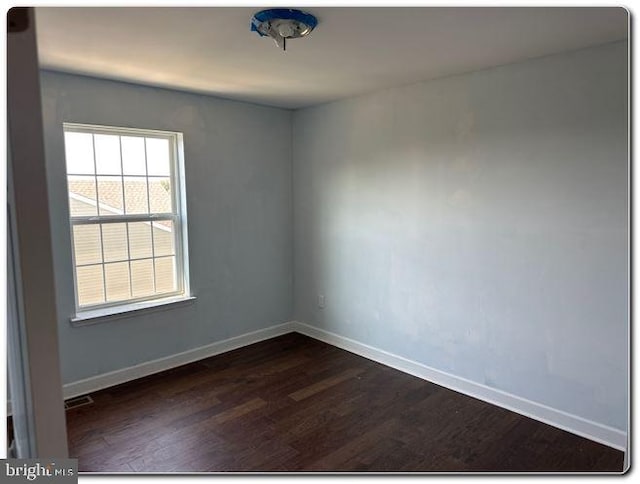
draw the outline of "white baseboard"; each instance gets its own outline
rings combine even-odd
[[[190,350],[122,369],[106,373],[63,385],[63,394],[65,399],[83,395],[126,382],[213,356],[294,331],[292,323],[288,322],[213,343]]]
[[[300,322],[289,322],[241,335],[166,357],[154,360],[64,385],[63,392],[65,399],[83,395],[216,355],[294,331],[335,346],[393,368],[453,390],[504,408],[575,434],[623,451],[627,449],[627,433],[517,396],[427,366],[422,364],[359,342]]]
[[[422,364],[339,335],[299,322],[292,322],[293,330],[303,334],[393,368],[456,391],[487,402],[589,439],[626,452],[627,442],[626,432],[588,420],[512,394],[435,369]]]

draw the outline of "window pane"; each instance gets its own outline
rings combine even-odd
[[[78,300],[78,304],[81,306],[100,303],[104,302],[103,270],[102,265],[97,265],[93,266],[78,267],[76,271]]]
[[[166,256],[175,254],[174,242],[173,221],[157,221],[159,222],[153,222],[154,251],[156,256]]]
[[[107,301],[116,301],[130,298],[130,291],[129,266],[128,262],[105,264],[106,295]]]
[[[154,258],[155,262],[156,290],[157,293],[173,292],[177,289],[175,269],[175,257]]]
[[[95,177],[91,176],[68,176],[69,201],[70,213],[71,216],[93,216],[97,215],[96,191]]]
[[[94,264],[102,262],[100,234],[100,227],[97,225],[75,225],[73,228],[74,255],[76,265]]]
[[[152,257],[152,248],[151,225],[149,222],[135,222],[135,223],[128,223],[129,237],[130,258],[135,259],[139,258]]]
[[[121,167],[119,136],[111,135],[95,134],[94,137],[96,166],[97,174],[110,175],[122,174]]]
[[[148,206],[147,181],[146,177],[124,177],[125,199],[126,214],[134,214],[149,213]]]
[[[172,213],[172,190],[170,178],[149,177],[149,200],[151,213]]]
[[[136,137],[122,136],[121,139],[123,170],[125,175],[146,175],[145,149],[144,142],[144,138],[140,137]]]
[[[114,215],[123,213],[123,192],[122,177],[106,176],[98,176],[97,179],[98,186],[99,208],[100,215]]]
[[[146,138],[147,163],[148,173],[149,175],[162,176],[170,176],[169,139],[153,138]]]
[[[108,223],[106,224],[102,224],[102,231],[104,255],[105,262],[128,260],[128,253],[126,227],[126,223]]]
[[[65,143],[70,213],[71,217],[105,217],[106,223],[98,218],[82,225],[72,221],[72,232],[78,305],[83,308],[146,298],[175,292],[183,284],[177,254],[182,256],[179,212],[179,201],[174,199],[176,194],[175,165],[175,138],[152,131],[133,131],[124,129],[70,125],[65,125]],[[174,214],[167,221],[152,214]],[[86,132],[73,132],[75,128]]]
[[[134,298],[146,296],[154,294],[154,284],[153,261],[152,259],[148,259],[144,260],[131,261],[131,271],[132,295]]]
[[[65,132],[65,151],[67,170],[67,174],[95,174],[92,134],[88,133]]]

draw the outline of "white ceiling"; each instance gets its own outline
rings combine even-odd
[[[317,16],[320,23],[308,38],[289,40],[286,53],[279,50],[271,39],[261,38],[249,29],[251,16],[260,8],[211,7],[77,8],[41,7],[36,12],[40,61],[43,68],[197,92],[281,107],[296,108],[381,89],[480,69],[627,38],[627,12],[621,8],[516,8],[496,7],[438,8],[424,7],[402,8],[380,7],[372,8],[308,7],[304,9]]]

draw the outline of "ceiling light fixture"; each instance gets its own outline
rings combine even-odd
[[[315,16],[303,11],[295,9],[290,9],[276,8],[257,12],[251,19],[251,31],[255,31],[261,36],[268,36],[274,39],[276,45],[286,51],[286,43],[287,39],[298,38],[306,36],[314,29],[317,24],[317,20]]]

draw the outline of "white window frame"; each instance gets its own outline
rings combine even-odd
[[[172,213],[166,213],[100,215],[98,197],[96,196],[96,216],[71,216],[69,205],[69,225],[71,241],[75,307],[76,315],[71,322],[78,322],[160,306],[169,303],[195,299],[190,295],[188,252],[188,240],[185,179],[184,173],[183,134],[178,132],[122,127],[74,123],[64,122],[63,133],[72,132],[168,139],[170,148],[170,176],[172,184]],[[132,222],[152,222],[167,220],[173,221],[176,269],[177,291],[123,300],[79,306],[73,228],[78,225]],[[103,241],[101,236],[102,265],[104,263],[104,254]],[[95,172],[96,154],[94,145],[94,170]],[[69,199],[69,189],[67,185],[67,198]],[[99,176],[96,174],[87,174],[87,176]],[[65,172],[68,179],[65,159]],[[154,257],[152,240],[152,258]],[[123,204],[126,202],[123,193]],[[74,173],[70,175],[83,175]],[[104,290],[106,299],[106,286]]]

